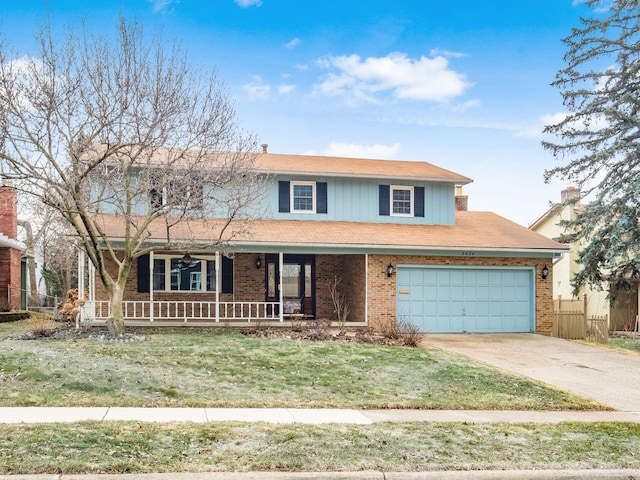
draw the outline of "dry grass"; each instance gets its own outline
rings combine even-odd
[[[345,471],[362,470],[395,471],[456,470],[640,468],[640,426],[635,424],[605,424],[575,423],[538,425],[530,424],[496,424],[388,423],[369,425],[279,425],[229,422],[202,424],[162,424],[130,422],[87,422],[75,424],[18,425],[0,425],[0,474],[71,473],[118,473],[240,471]]]

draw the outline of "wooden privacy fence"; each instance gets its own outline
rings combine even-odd
[[[600,343],[608,343],[608,315],[587,317],[587,300],[586,295],[581,299],[564,300],[560,297],[554,300],[554,313],[553,336],[565,339],[590,339]]]

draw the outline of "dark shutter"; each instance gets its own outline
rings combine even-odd
[[[390,185],[379,185],[379,215],[388,216],[390,215]]]
[[[221,293],[226,293],[233,294],[233,276],[234,278],[233,270],[234,266],[233,259],[222,255],[222,261],[221,265],[222,269],[221,276]]]
[[[317,197],[316,204],[316,212],[320,214],[327,214],[327,182],[316,182],[316,193]]]
[[[414,189],[414,217],[424,217],[425,204],[424,199],[425,190],[424,187],[420,187],[416,186]]]
[[[278,181],[279,189],[279,212],[290,212],[290,181]]]
[[[150,270],[150,255],[144,255],[137,258],[137,271],[138,293],[150,293],[150,284],[149,280]]]

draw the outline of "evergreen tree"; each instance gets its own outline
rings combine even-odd
[[[582,18],[580,26],[562,41],[568,46],[564,59],[567,66],[558,73],[552,85],[558,87],[568,112],[563,120],[545,128],[545,133],[554,135],[558,140],[543,142],[543,146],[556,157],[561,165],[545,172],[545,182],[553,176],[581,186],[582,198],[587,197],[586,205],[580,208],[574,220],[564,222],[566,233],[564,242],[581,241],[583,246],[577,258],[582,269],[573,280],[576,293],[586,284],[603,288],[608,286],[611,299],[615,300],[618,291],[630,289],[640,277],[640,119],[640,0],[589,0],[585,3],[593,10],[592,18]]]

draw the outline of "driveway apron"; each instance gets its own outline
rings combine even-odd
[[[640,356],[628,355],[603,348],[536,334],[433,334],[425,336],[424,345],[460,354],[506,371],[522,375],[546,384],[592,399],[621,411],[640,411]]]

